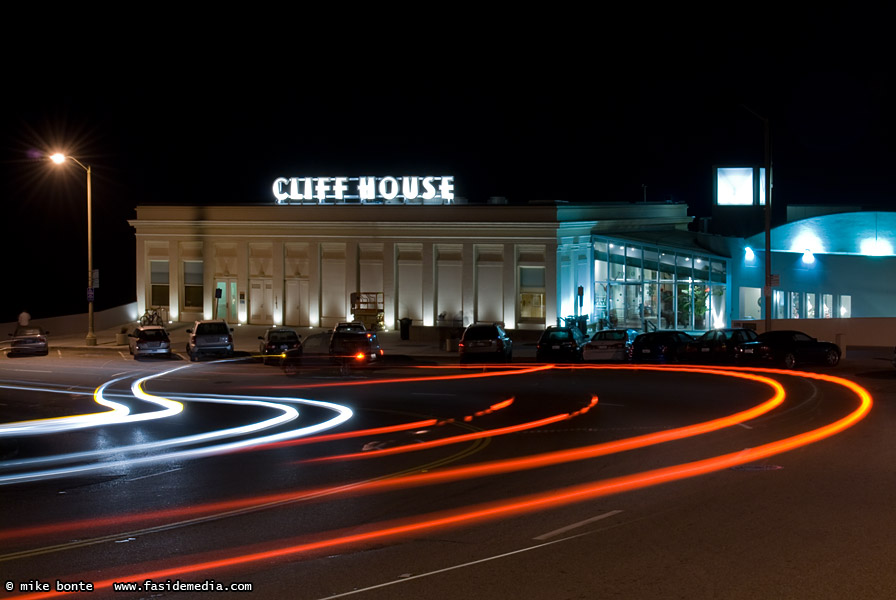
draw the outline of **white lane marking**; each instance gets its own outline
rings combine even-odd
[[[157,473],[131,478],[126,480],[128,482],[136,481],[139,480],[149,478],[166,474],[178,471],[182,469],[182,466],[177,468],[171,469]]]
[[[449,572],[488,562],[539,549],[581,537],[593,534],[593,531],[581,533],[575,535],[554,540],[501,554],[496,555],[424,573],[413,575],[407,573],[400,575],[397,580],[362,588],[358,588],[353,590],[321,598],[318,600],[332,600],[373,590],[407,582],[413,580]]]
[[[18,372],[22,372],[43,373],[51,373],[54,371],[50,370],[46,370],[28,369],[12,369],[13,371]]]
[[[752,430],[753,428],[750,426],[744,423],[738,423],[738,425],[746,429],[748,429]]]
[[[562,528],[537,536],[533,539],[541,541],[548,539],[594,522],[613,516],[622,512],[622,510],[614,510],[602,514],[576,523],[571,524]]]

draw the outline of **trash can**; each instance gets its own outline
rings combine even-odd
[[[408,318],[402,318],[399,320],[400,328],[400,340],[409,340],[409,335],[410,327],[412,323],[412,319]]]

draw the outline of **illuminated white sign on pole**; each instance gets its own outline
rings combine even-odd
[[[384,177],[309,177],[277,178],[273,185],[273,194],[277,204],[451,204],[454,200],[454,176],[406,176],[398,177],[386,176]]]

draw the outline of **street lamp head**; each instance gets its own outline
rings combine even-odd
[[[90,171],[90,167],[84,164],[79,160],[73,156],[68,156],[61,153],[55,153],[49,156],[50,160],[57,164],[61,164],[65,161],[70,160],[89,173]]]

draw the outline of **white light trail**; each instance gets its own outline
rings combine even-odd
[[[140,378],[129,386],[134,396],[143,401],[160,406],[162,410],[133,414],[128,406],[108,399],[105,393],[108,387],[124,378],[113,379],[100,386],[93,394],[96,402],[113,410],[102,413],[0,424],[0,435],[54,433],[87,427],[131,423],[173,416],[183,411],[185,402],[206,402],[255,406],[275,410],[280,413],[275,417],[230,428],[144,443],[47,456],[0,462],[0,469],[19,469],[36,466],[99,460],[105,456],[144,452],[204,443],[211,441],[250,435],[286,424],[299,418],[299,412],[292,404],[315,406],[335,412],[336,416],[324,421],[272,434],[195,448],[116,460],[73,465],[69,467],[31,471],[0,476],[0,485],[4,485],[65,476],[98,470],[119,468],[165,460],[182,460],[229,452],[318,433],[337,426],[351,418],[353,414],[349,408],[335,403],[288,397],[210,396],[176,396],[165,398],[150,394],[143,389],[144,382],[187,367],[179,368]]]

